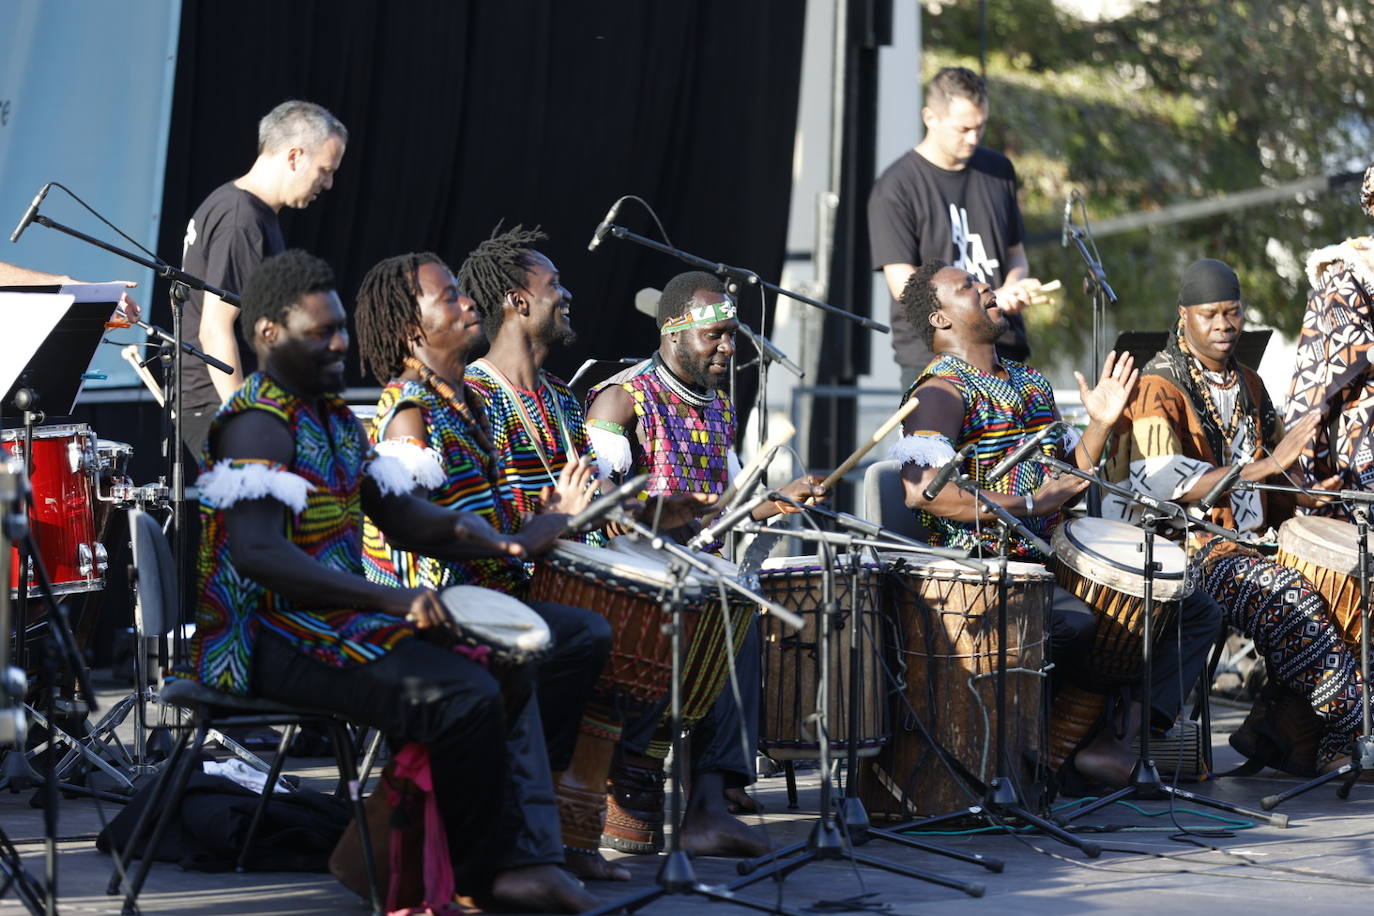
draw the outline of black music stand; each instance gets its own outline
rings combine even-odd
[[[106,330],[106,324],[119,302],[118,294],[111,300],[103,291],[114,287],[110,284],[82,284],[67,288],[78,297],[67,308],[52,330],[33,353],[19,356],[26,361],[13,378],[9,378],[4,364],[0,362],[0,383],[6,383],[6,393],[0,405],[0,411],[11,409],[17,389],[27,388],[41,394],[41,408],[51,417],[70,416],[85,381],[84,373],[94,357]],[[59,295],[64,288],[57,286],[0,287],[0,293]],[[17,322],[27,320],[27,316],[14,316]],[[83,294],[97,296],[89,300],[83,299]],[[0,308],[0,318],[6,317]],[[121,292],[124,284],[117,284]]]
[[[1157,353],[1165,348],[1170,331],[1127,331],[1119,334],[1112,348],[1119,354],[1129,352],[1134,358],[1136,367],[1142,367]],[[1241,363],[1252,368],[1259,366],[1273,333],[1270,329],[1244,330],[1235,351],[1235,357]]]

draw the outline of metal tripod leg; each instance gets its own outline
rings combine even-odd
[[[1132,771],[1130,783],[1125,787],[1077,808],[1058,818],[1059,824],[1065,824],[1123,799],[1154,800],[1169,797],[1222,810],[1248,818],[1268,823],[1272,827],[1285,828],[1288,824],[1288,816],[1281,814],[1268,814],[1164,784],[1160,778],[1152,761],[1137,761]]]

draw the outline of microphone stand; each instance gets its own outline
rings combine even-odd
[[[1180,799],[1265,822],[1275,827],[1287,827],[1287,815],[1268,815],[1208,796],[1198,794],[1167,784],[1161,778],[1149,751],[1149,705],[1152,692],[1154,595],[1153,584],[1157,568],[1154,558],[1154,542],[1160,522],[1180,523],[1199,528],[1232,540],[1239,540],[1236,532],[1188,515],[1182,506],[1174,502],[1159,500],[1102,480],[1098,476],[1050,456],[1041,455],[1033,457],[1053,473],[1068,473],[1133,502],[1143,508],[1140,526],[1144,535],[1143,568],[1143,614],[1141,644],[1142,668],[1142,716],[1140,752],[1131,772],[1127,785],[1058,817],[1059,824],[1065,824],[1123,799],[1156,800],[1166,798]]]
[[[1084,264],[1083,287],[1091,297],[1092,319],[1091,362],[1094,385],[1099,378],[1104,356],[1105,312],[1108,304],[1114,306],[1118,304],[1118,298],[1109,281],[1103,266],[1097,257],[1097,247],[1087,226],[1086,202],[1079,191],[1075,188],[1070,199],[1070,207],[1066,209],[1064,231],[1066,247],[1068,240],[1072,242]],[[1101,516],[1100,493],[1093,489],[1088,496],[1088,513],[1093,516]],[[1085,226],[1081,227],[1072,224],[1072,196],[1078,198],[1084,218]],[[1093,456],[1095,465],[1101,469],[1101,456]]]
[[[1374,503],[1374,492],[1343,490],[1336,495],[1347,504],[1355,520],[1357,536],[1361,631],[1359,657],[1363,685],[1361,693],[1362,732],[1355,740],[1350,762],[1336,769],[1318,776],[1294,788],[1262,799],[1261,806],[1266,812],[1291,799],[1336,779],[1344,779],[1337,791],[1337,798],[1347,799],[1354,784],[1364,771],[1374,771],[1374,737],[1371,733],[1371,704],[1369,694],[1370,686],[1367,674],[1369,670],[1369,552],[1367,543],[1369,528],[1369,506]],[[1253,489],[1270,489],[1271,485],[1255,485]],[[1299,488],[1271,487],[1280,490],[1291,490]]]
[[[666,857],[653,886],[585,912],[582,916],[608,916],[613,913],[632,912],[664,896],[695,895],[711,901],[731,903],[762,912],[793,916],[805,916],[798,911],[737,896],[731,888],[706,885],[697,878],[688,853],[681,848],[683,747],[682,735],[681,684],[684,648],[682,640],[685,603],[684,585],[688,575],[693,570],[745,597],[759,606],[762,613],[772,613],[794,629],[802,629],[802,619],[719,572],[688,549],[661,537],[628,514],[617,504],[606,516],[668,555],[668,575],[671,582],[663,600],[671,618],[672,673],[670,693],[671,751],[669,764],[671,829],[668,833]]]
[[[183,353],[188,353],[221,371],[231,371],[229,367],[182,340],[182,307],[189,289],[210,293],[235,306],[241,304],[238,295],[211,285],[197,277],[158,259],[149,259],[57,222],[36,212],[31,222],[65,234],[149,269],[172,284],[171,305],[174,331],[170,335],[142,322],[137,324],[173,348],[172,364],[174,397],[167,399],[173,414],[173,440],[168,447],[172,485],[172,520],[177,561],[176,572],[178,604],[173,652],[178,662],[183,654],[183,641],[180,603],[185,590],[185,553],[186,549],[184,460],[181,452],[182,412],[182,388],[181,373]]]
[[[793,528],[789,533],[798,538],[817,542],[822,569],[822,599],[818,622],[817,665],[819,669],[816,717],[821,781],[820,810],[808,839],[736,864],[739,874],[750,876],[729,886],[733,891],[771,877],[783,877],[813,862],[843,859],[958,890],[972,897],[982,897],[986,889],[981,884],[963,882],[919,869],[903,866],[856,851],[854,847],[872,838],[886,838],[886,831],[872,830],[861,801],[857,798],[858,744],[854,731],[859,721],[859,696],[861,689],[859,638],[860,621],[857,540],[853,535]],[[848,547],[851,591],[848,694],[847,776],[844,797],[833,814],[831,809],[832,769],[827,718],[829,709],[831,638],[842,617],[835,595],[835,566],[834,547]],[[891,838],[902,844],[1001,872],[1004,863],[978,854],[969,854],[899,835]],[[769,531],[767,526],[741,525],[737,530],[745,534]],[[892,546],[874,541],[877,546]]]
[[[1014,532],[1046,556],[1052,555],[1052,547],[984,493],[975,480],[962,474],[954,481],[959,487],[972,495],[997,521],[999,528],[999,553],[997,571],[997,626],[998,640],[995,697],[994,763],[1000,773],[984,783],[962,766],[951,766],[952,770],[982,797],[982,804],[944,814],[915,819],[890,828],[887,832],[898,834],[930,827],[971,815],[985,819],[995,826],[1001,826],[1009,816],[1033,825],[1055,840],[1078,849],[1090,859],[1101,855],[1101,845],[1073,835],[1052,821],[1033,813],[1019,796],[1016,783],[999,769],[1009,764],[1006,758],[1006,671],[1008,564],[1010,534]],[[953,758],[917,720],[923,734],[939,756],[948,763]]]

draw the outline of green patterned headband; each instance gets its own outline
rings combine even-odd
[[[736,318],[737,311],[734,302],[727,298],[717,302],[688,308],[683,314],[667,321],[661,326],[661,336],[693,328],[705,326]]]

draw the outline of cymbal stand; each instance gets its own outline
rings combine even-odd
[[[737,864],[737,871],[748,878],[730,885],[732,891],[771,877],[782,877],[812,862],[842,859],[958,890],[972,897],[983,897],[985,886],[894,863],[854,850],[862,840],[848,829],[852,823],[867,833],[869,820],[857,796],[845,817],[843,804],[832,811],[832,765],[827,718],[831,682],[831,639],[841,616],[835,596],[835,546],[848,547],[850,559],[856,561],[855,536],[800,528],[788,530],[790,535],[817,542],[822,568],[822,601],[818,619],[816,731],[819,739],[820,804],[816,822],[806,840]],[[857,670],[859,620],[857,566],[852,567],[850,636],[849,721],[847,796],[853,796],[857,766],[857,744],[851,731],[858,719],[857,702],[860,685]],[[913,840],[910,846],[1000,871],[1003,863]],[[761,526],[741,525],[736,529],[744,534],[772,530]]]
[[[1179,504],[1154,498],[1102,480],[1099,476],[1049,456],[1032,456],[1054,473],[1069,473],[1137,504],[1144,510],[1140,524],[1144,535],[1143,566],[1143,619],[1141,643],[1142,667],[1142,697],[1147,709],[1152,690],[1153,651],[1154,579],[1158,567],[1154,559],[1154,544],[1158,525],[1165,523],[1198,527],[1234,540],[1238,537],[1235,532],[1192,517]],[[1154,800],[1173,798],[1226,811],[1282,828],[1287,826],[1287,817],[1270,815],[1170,785],[1162,780],[1149,751],[1149,717],[1144,714],[1141,731],[1140,750],[1126,786],[1059,816],[1058,821],[1064,825],[1123,799]]]
[[[1054,822],[1032,812],[1019,795],[1019,788],[1015,781],[1000,772],[985,783],[956,766],[954,770],[973,789],[982,794],[982,804],[950,813],[917,819],[889,828],[894,833],[927,828],[971,815],[981,817],[998,827],[1009,817],[1032,825],[1059,842],[1077,848],[1089,858],[1096,858],[1102,852],[1099,844],[1073,835]],[[999,527],[999,557],[997,563],[997,622],[998,640],[996,685],[995,690],[994,765],[999,768],[1008,766],[1005,741],[1006,713],[1007,574],[1010,535],[1013,531],[1048,557],[1052,552],[1051,547],[993,500],[968,475],[960,475],[956,482],[959,487],[972,495],[985,510],[996,519]],[[922,728],[928,740],[933,737]]]
[[[1365,770],[1374,772],[1374,736],[1372,732],[1370,690],[1368,675],[1370,639],[1369,634],[1369,505],[1374,502],[1374,494],[1361,491],[1341,491],[1340,498],[1347,503],[1355,520],[1357,535],[1361,633],[1360,638],[1360,651],[1362,732],[1355,740],[1350,762],[1332,771],[1320,775],[1290,790],[1263,798],[1260,805],[1264,810],[1269,811],[1286,801],[1334,780],[1341,779],[1342,783],[1337,790],[1337,797],[1347,799],[1354,784]]]
[[[697,877],[687,852],[681,848],[683,747],[682,735],[681,683],[683,652],[682,638],[685,607],[684,582],[694,570],[759,603],[766,612],[772,611],[798,630],[802,622],[794,614],[773,604],[742,585],[722,576],[714,569],[677,544],[665,540],[617,507],[608,512],[608,516],[668,555],[668,574],[671,584],[662,599],[671,616],[672,672],[670,694],[671,737],[672,749],[669,769],[671,830],[668,834],[665,860],[650,887],[586,912],[582,916],[607,916],[612,913],[633,912],[664,896],[694,895],[711,901],[731,903],[762,912],[783,914],[787,916],[804,916],[800,912],[737,896],[728,888],[703,884]]]
[[[11,547],[17,541],[21,541],[28,522],[24,512],[27,490],[27,480],[21,460],[7,459],[0,461],[0,587],[0,646],[0,749],[8,748],[7,758],[15,757],[22,761],[27,728],[23,699],[28,679],[22,669],[10,666],[11,602],[8,583],[11,567]],[[0,827],[0,896],[10,887],[30,913],[37,916],[48,908],[44,888],[26,870],[16,849]]]

